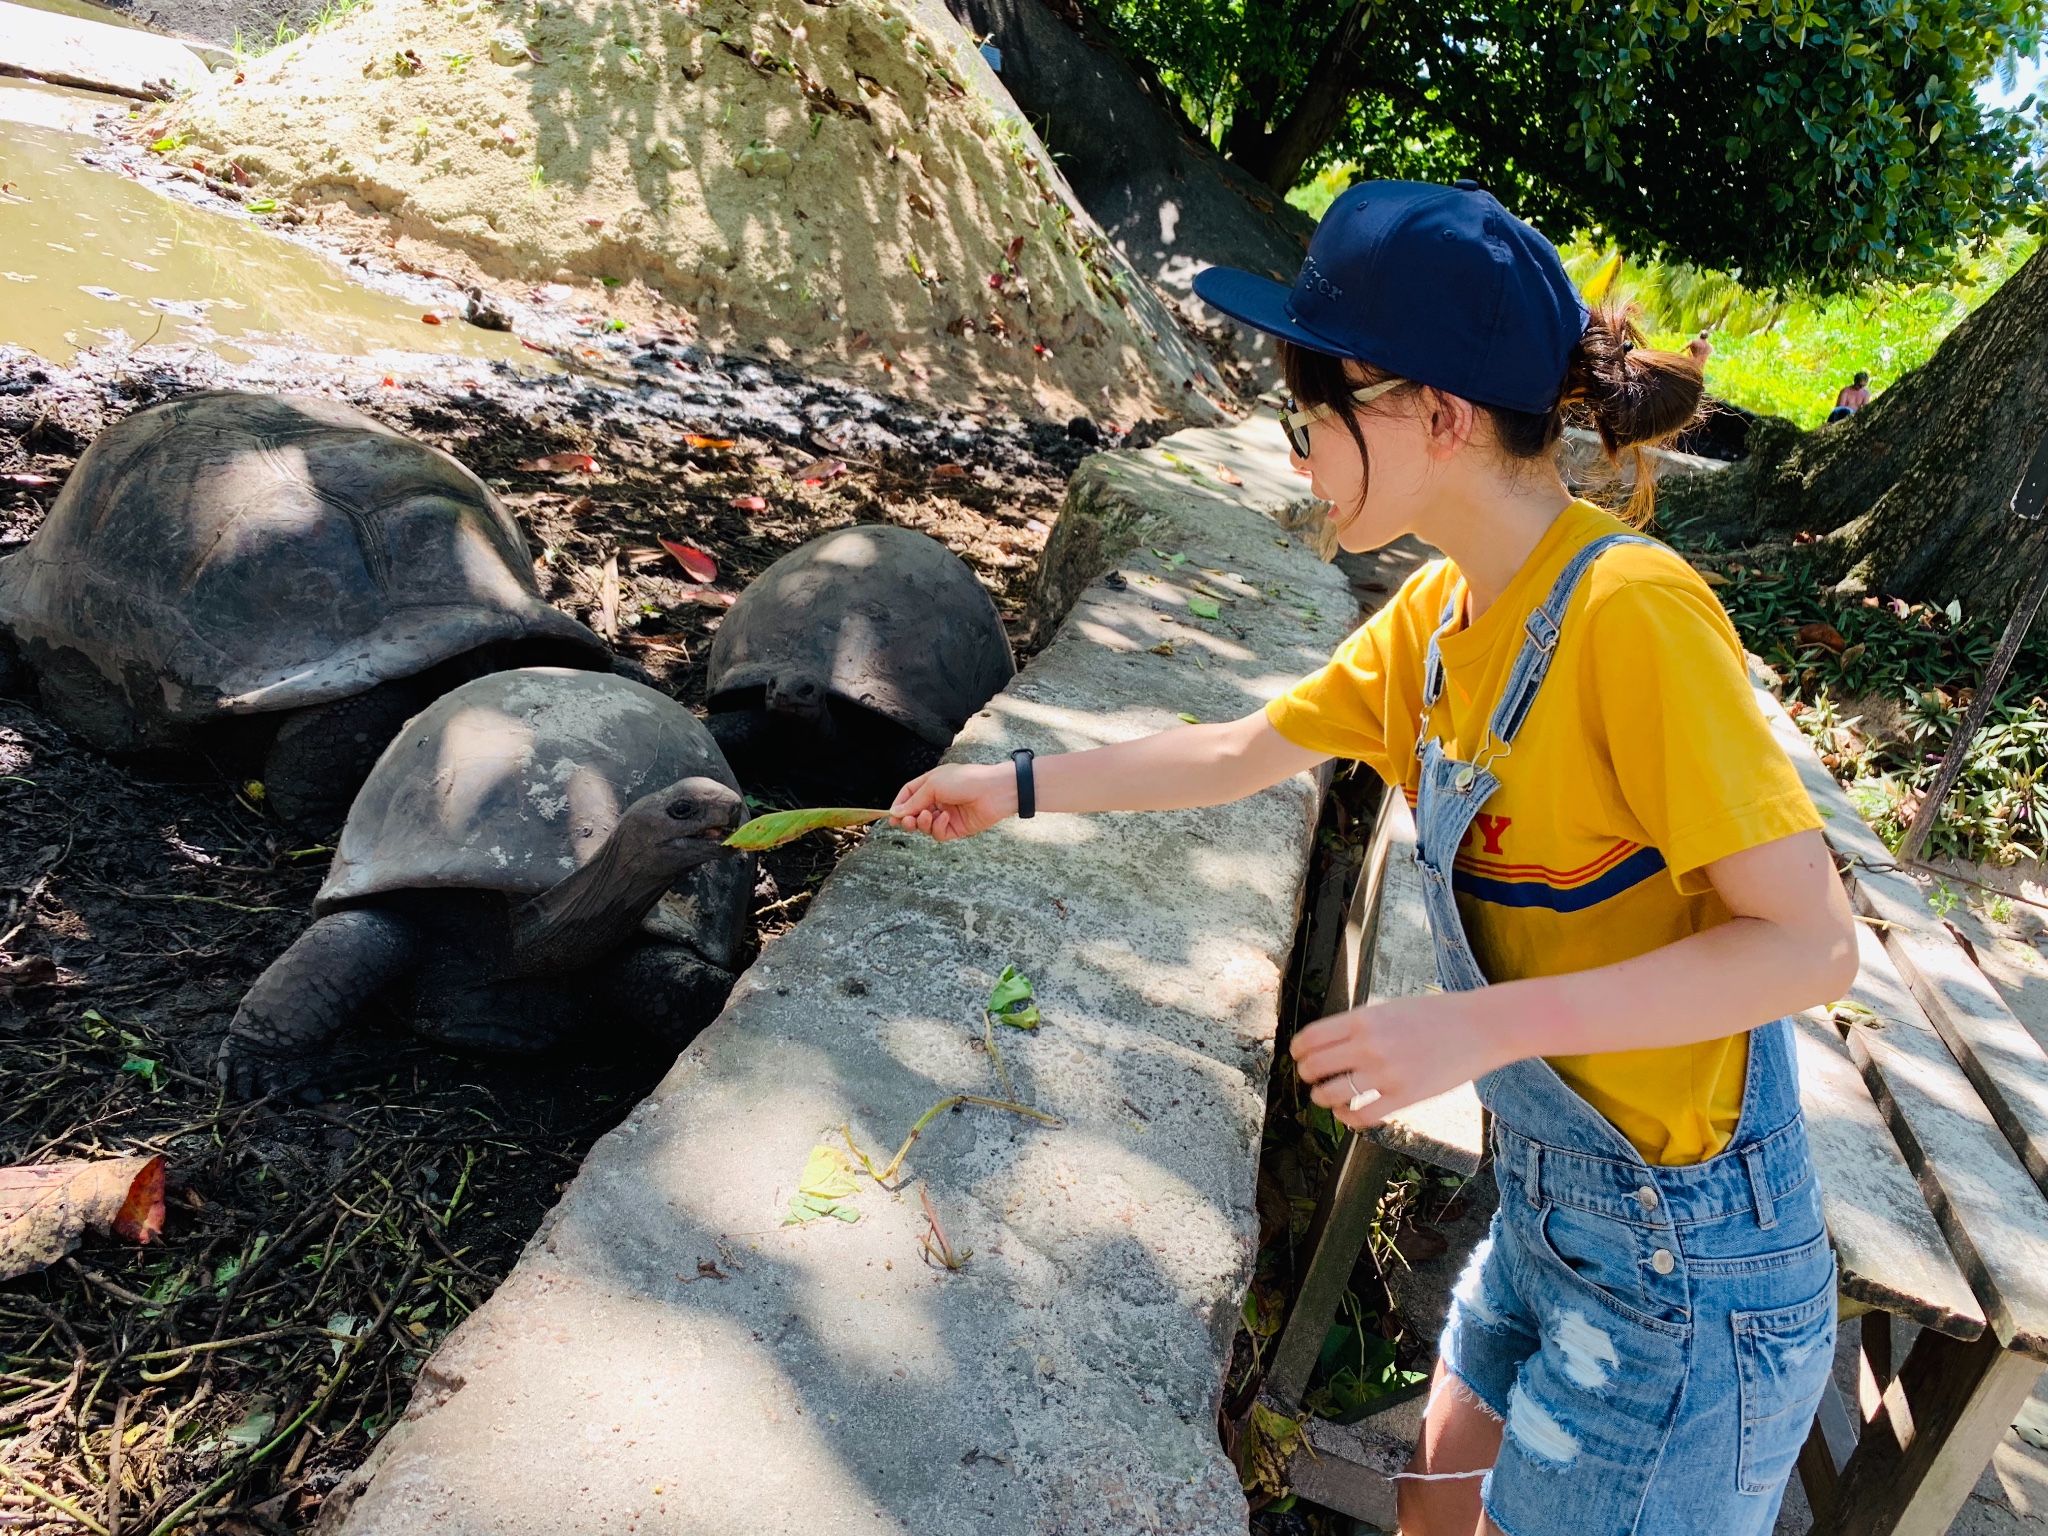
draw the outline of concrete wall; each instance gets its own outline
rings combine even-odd
[[[725,1012],[616,1131],[601,1141],[500,1292],[449,1337],[422,1374],[412,1405],[363,1470],[330,1499],[322,1528],[367,1533],[971,1533],[982,1536],[1243,1532],[1246,1506],[1214,1433],[1215,1405],[1256,1241],[1254,1180],[1282,975],[1294,934],[1320,789],[1308,774],[1235,806],[1154,816],[1042,817],[948,848],[883,829],[843,862],[802,922],[743,976]],[[961,735],[954,758],[999,761],[1017,744],[1055,752],[1247,712],[1323,659],[1356,617],[1345,583],[1260,514],[1302,499],[1269,419],[1240,430],[1185,432],[1156,450],[1091,458],[1076,477],[1047,568],[1049,603],[1079,594],[1056,639]],[[1044,1024],[999,1042],[1020,1098],[1060,1118],[1058,1129],[973,1106],[940,1117],[911,1152],[895,1191],[861,1180],[858,1221],[779,1225],[812,1145],[838,1142],[841,1125],[879,1161],[942,1095],[1002,1093],[980,1041],[982,1000],[1006,963],[1035,980]],[[967,1265],[954,1274],[921,1260],[922,1185]],[[1186,607],[1192,580],[1237,599],[1205,622]]]

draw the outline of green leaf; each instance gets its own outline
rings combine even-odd
[[[1006,966],[990,994],[986,1007],[988,1014],[996,1020],[1012,1027],[1027,1030],[1037,1029],[1041,1021],[1031,982],[1013,966]]]
[[[158,1062],[149,1058],[131,1054],[121,1063],[120,1071],[134,1074],[141,1078],[153,1088],[158,1086],[157,1074],[159,1069]]]
[[[1207,598],[1197,596],[1188,598],[1188,608],[1196,617],[1209,620],[1221,619],[1221,611],[1217,603]]]
[[[1178,719],[1189,724],[1198,724],[1202,723],[1201,719],[1197,715],[1187,712],[1180,712],[1177,716]]]
[[[277,211],[279,205],[276,199],[267,197],[253,200],[244,205],[251,213],[271,213]]]
[[[799,1185],[800,1193],[829,1201],[852,1195],[858,1189],[853,1166],[846,1154],[828,1145],[819,1144],[811,1149]]]
[[[725,846],[750,851],[764,851],[778,847],[812,831],[861,826],[886,817],[886,810],[846,808],[808,808],[773,812],[750,819],[725,839]]]

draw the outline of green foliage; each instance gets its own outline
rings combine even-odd
[[[2008,55],[2036,53],[2044,24],[2043,0],[1950,0],[1937,7],[1896,0],[1455,0],[1401,7],[1374,0],[1100,0],[1105,21],[1158,69],[1196,125],[1241,155],[1297,108],[1317,68],[1350,102],[1342,128],[1310,154],[1308,173],[1346,162],[1368,176],[1441,180],[1471,174],[1553,235],[1596,228],[1634,253],[1691,261],[1767,285],[1803,277],[1832,292],[1878,276],[1917,281],[1945,272],[1955,251],[2012,223],[2048,227],[2032,98],[2013,110],[1984,107],[1973,91]],[[1365,5],[1360,43],[1345,59],[1320,59],[1322,48],[1357,5]]]
[[[1847,786],[1860,814],[1894,847],[1910,823],[1998,642],[2001,624],[1992,618],[1890,599],[1842,597],[1819,585],[1802,555],[1759,566],[1757,561],[1697,553],[1694,563],[1727,577],[1719,594],[1745,644],[1785,677],[1785,701],[1829,768]],[[2023,647],[1928,841],[1927,852],[2001,864],[2048,855],[2048,698],[2048,632],[2036,631]],[[1843,642],[1839,650],[1816,627],[1824,624]]]
[[[1605,276],[1608,296],[1641,304],[1653,344],[1675,348],[1700,329],[1712,326],[1714,353],[1708,364],[1708,386],[1716,397],[1758,412],[1783,416],[1809,429],[1823,422],[1839,391],[1859,368],[1870,372],[1873,394],[1926,361],[1960,320],[1982,303],[2038,248],[2038,236],[2012,233],[1991,242],[1980,253],[1958,257],[1956,271],[1945,281],[1911,284],[1878,281],[1853,294],[1751,289],[1722,273],[1678,263],[1627,261],[1610,244],[1578,240],[1563,247],[1567,269],[1590,299]]]

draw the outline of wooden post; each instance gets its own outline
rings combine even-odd
[[[2023,592],[1983,678],[1932,784],[1923,798],[1896,854],[1904,864],[1916,860],[1963,768],[1972,741],[1985,722],[2034,617],[2048,594],[2048,560],[2044,560]],[[2043,438],[2013,495],[2012,512],[2029,521],[2039,517],[2048,503],[2048,437]]]

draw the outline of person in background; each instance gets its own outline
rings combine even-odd
[[[1836,401],[1827,418],[1827,422],[1835,422],[1854,415],[1869,404],[1872,398],[1868,385],[1870,376],[1867,371],[1859,370],[1854,376],[1852,383],[1839,391]]]
[[[1686,353],[1703,371],[1706,363],[1713,353],[1713,347],[1710,340],[1710,328],[1703,328],[1686,344]]]

